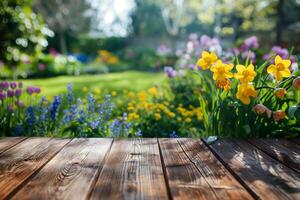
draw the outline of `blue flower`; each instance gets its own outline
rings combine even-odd
[[[74,99],[73,85],[69,83],[67,86],[67,101],[70,103],[72,103]]]
[[[87,109],[90,114],[94,113],[95,109],[95,100],[93,96],[91,95],[93,94],[88,94],[87,98],[88,102],[88,108]]]
[[[168,136],[171,138],[179,138],[179,137],[175,131],[174,131]]]
[[[29,127],[33,127],[35,125],[36,121],[36,119],[35,110],[33,106],[29,106],[26,111],[26,123],[28,126]]]
[[[50,117],[52,121],[56,121],[59,113],[59,109],[61,105],[62,101],[62,98],[59,96],[54,96],[54,100],[53,101],[50,105],[49,107]]]
[[[141,130],[137,130],[139,131],[135,132],[135,136],[138,137],[142,137],[143,135],[143,134]]]

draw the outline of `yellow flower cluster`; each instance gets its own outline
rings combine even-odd
[[[110,64],[115,64],[119,63],[119,58],[110,52],[106,50],[101,50],[97,52],[99,53],[98,54],[99,56],[97,60],[101,62],[107,63]]]
[[[222,89],[229,90],[231,85],[230,77],[231,78],[233,77],[239,81],[238,89],[235,97],[245,104],[249,104],[251,100],[250,97],[254,98],[257,96],[257,92],[254,87],[252,83],[256,75],[255,69],[252,63],[247,66],[240,64],[236,65],[236,73],[232,74],[231,70],[234,68],[233,64],[228,64],[224,63],[220,60],[218,58],[214,52],[210,53],[206,51],[203,51],[202,56],[197,62],[197,65],[204,70],[210,69],[213,73],[213,80],[215,80],[217,87]],[[267,68],[267,72],[275,77],[276,81],[281,81],[285,77],[289,77],[291,74],[289,67],[291,65],[291,61],[282,59],[278,54],[275,58],[275,63],[271,65]],[[283,98],[287,92],[283,89],[275,91],[275,96],[279,98]]]
[[[161,102],[157,102],[159,95],[159,93],[156,87],[151,87],[147,92],[143,91],[139,92],[136,94],[132,92],[128,92],[127,97],[129,98],[129,102],[127,104],[128,120],[133,121],[141,119],[141,116],[145,117],[149,116],[153,118],[154,120],[159,121],[166,117],[169,120],[175,120],[179,123],[184,122],[188,124],[193,121],[198,122],[202,121],[203,115],[201,108],[195,108],[191,105],[188,109],[183,107],[182,105],[177,106],[173,105],[170,101],[166,100]]]

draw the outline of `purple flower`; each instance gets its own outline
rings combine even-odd
[[[248,49],[253,48],[257,48],[259,47],[258,40],[256,36],[252,36],[248,38],[247,37],[244,41],[244,44],[247,50]]]
[[[4,81],[0,83],[0,88],[3,90],[7,90],[9,87],[9,83],[5,81]]]
[[[10,85],[11,88],[14,89],[17,87],[17,83],[15,82],[11,82]]]
[[[17,89],[15,90],[15,94],[18,98],[19,97],[22,95],[22,89]]]
[[[30,96],[31,95],[35,93],[38,94],[42,91],[41,90],[39,87],[29,86],[27,88],[27,92]]]
[[[26,91],[27,91],[28,94],[31,95],[34,93],[34,87],[32,86],[28,86]]]
[[[38,67],[40,71],[44,71],[46,69],[46,65],[42,63],[38,64]]]
[[[280,55],[283,59],[287,59],[288,58],[288,54],[289,54],[288,50],[284,48],[282,48],[279,46],[274,46],[273,45],[272,50],[276,55]]]
[[[23,87],[23,83],[22,82],[18,82],[18,88],[22,88]]]
[[[7,97],[5,92],[4,91],[0,91],[0,100],[3,100],[7,98],[5,97]]]
[[[34,93],[39,94],[41,91],[42,90],[38,87],[34,87],[33,89]]]
[[[194,64],[189,64],[189,69],[193,70],[197,68],[198,67]]]
[[[164,70],[168,77],[171,78],[175,77],[177,74],[176,70],[175,70],[171,67],[165,67],[165,69]]]
[[[198,40],[198,36],[197,33],[191,33],[189,36],[189,40],[195,41],[193,40]]]
[[[14,91],[12,90],[8,90],[7,93],[8,98],[9,97],[13,97],[14,95]]]
[[[17,100],[15,104],[17,107],[24,107],[25,105],[23,101],[19,100]]]
[[[254,52],[250,51],[249,52],[245,51],[246,52],[243,52],[241,56],[242,56],[243,59],[246,59],[249,53],[249,59],[253,61],[254,59],[255,61],[256,56]]]
[[[13,113],[14,111],[13,105],[9,104],[8,106],[7,104],[7,108],[8,112]]]

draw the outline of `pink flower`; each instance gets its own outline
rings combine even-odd
[[[265,114],[269,117],[267,118],[270,118],[272,114],[272,111],[262,104],[258,104],[254,106],[253,109],[254,112],[259,115]]]

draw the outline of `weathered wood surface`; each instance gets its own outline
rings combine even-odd
[[[106,139],[97,138],[79,139],[22,138],[0,138],[0,199],[188,199],[216,199],[220,200],[235,199],[300,199],[300,151],[299,140],[269,139],[237,140],[221,139],[209,145],[200,139]]]
[[[167,199],[168,197],[166,185],[163,183],[165,182],[159,153],[159,149],[157,139],[132,139],[128,140],[122,139],[120,140],[115,140],[113,144],[110,152],[98,179],[91,196],[91,199]]]

